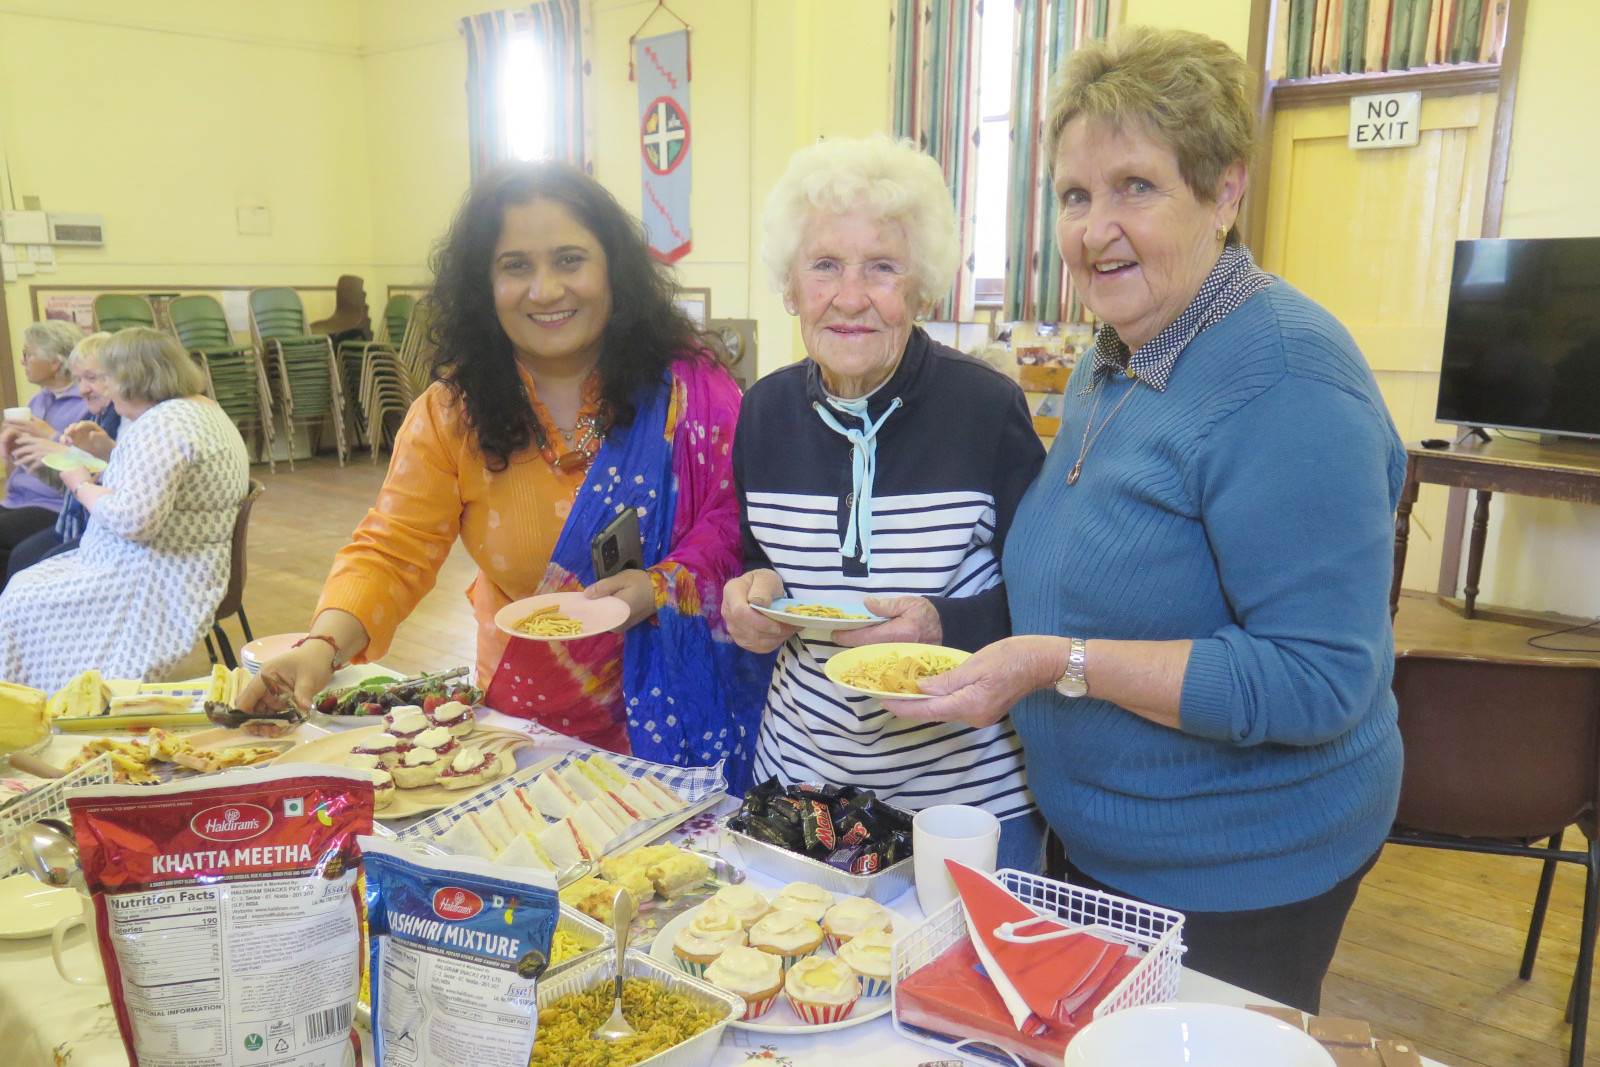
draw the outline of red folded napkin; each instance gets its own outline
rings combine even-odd
[[[1019,1031],[1036,1035],[1046,1028],[1075,1024],[1075,1014],[1087,1004],[1099,1001],[1097,995],[1112,973],[1126,974],[1118,965],[1129,950],[1127,946],[1097,937],[1056,919],[1044,919],[991,876],[952,860],[945,860],[960,896],[977,953],[1007,1006]],[[1019,926],[1010,936],[1037,940],[1010,940],[1000,928],[1007,923]]]

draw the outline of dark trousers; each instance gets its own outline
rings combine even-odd
[[[1262,909],[1220,912],[1185,911],[1183,966],[1314,1014],[1319,1010],[1321,985],[1333,958],[1343,925],[1361,881],[1380,855],[1376,853],[1332,889],[1306,900]],[[1052,860],[1064,865],[1064,870],[1052,865],[1052,874],[1076,885],[1139,899],[1083,873],[1053,848]]]
[[[0,571],[8,565],[11,551],[27,538],[43,530],[52,528],[58,517],[56,512],[43,507],[0,507]]]
[[[74,549],[79,545],[77,539],[63,543],[53,525],[24,539],[12,549],[4,574],[4,584],[19,572],[46,558]]]

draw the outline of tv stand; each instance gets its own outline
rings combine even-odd
[[[1406,478],[1396,513],[1394,567],[1390,599],[1391,615],[1396,613],[1408,544],[1411,512],[1422,482],[1474,490],[1477,498],[1471,529],[1462,610],[1464,617],[1474,618],[1492,493],[1497,492],[1600,506],[1600,445],[1563,439],[1560,443],[1541,443],[1504,437],[1490,439],[1475,426],[1448,449],[1427,449],[1415,444],[1409,445]],[[1448,544],[1445,565],[1441,570],[1441,596],[1453,595],[1455,578]]]
[[[1459,446],[1470,438],[1476,438],[1485,444],[1492,441],[1491,436],[1483,426],[1468,426],[1455,441],[1454,445]]]

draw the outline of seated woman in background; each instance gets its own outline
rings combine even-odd
[[[99,354],[104,389],[124,421],[119,442],[98,483],[82,466],[62,472],[61,479],[91,515],[78,549],[50,558],[16,575],[0,596],[0,678],[49,691],[91,666],[111,677],[158,679],[193,649],[208,628],[228,582],[233,524],[249,485],[246,447],[224,412],[205,396],[202,372],[172,337],[147,327],[123,329],[106,341]]]
[[[85,417],[86,407],[66,360],[84,334],[75,324],[54,320],[32,323],[23,332],[23,366],[28,381],[39,388],[26,405],[31,414],[27,420],[8,419],[0,430],[0,454],[8,474],[5,498],[0,503],[0,571],[4,570],[11,552],[22,540],[53,525],[63,504],[62,489],[48,484],[16,462],[11,453],[21,436],[52,436]]]
[[[291,694],[307,705],[342,662],[381,659],[401,622],[428,592],[458,536],[481,570],[467,593],[477,618],[477,679],[491,707],[603,747],[669,763],[703,764],[726,758],[737,789],[753,743],[767,663],[738,649],[726,636],[719,613],[722,585],[739,566],[738,518],[729,455],[740,399],[736,384],[696,340],[693,324],[676,308],[671,273],[651,257],[640,225],[595,181],[563,163],[509,164],[473,187],[436,256],[430,319],[437,381],[414,403],[397,437],[390,469],[375,506],[336,557],[306,640],[266,665],[238,700],[243,711],[270,708]],[[534,594],[576,589],[624,599],[631,611],[621,631],[557,644],[507,638],[492,622],[500,607]],[[638,511],[646,568],[596,581],[590,541],[626,507]]]
[[[954,206],[937,163],[909,143],[878,137],[831,139],[796,152],[765,206],[763,260],[790,313],[798,317],[807,359],[758,380],[747,395],[735,448],[735,470],[743,517],[748,572],[728,585],[723,606],[736,639],[756,652],[781,648],[757,748],[756,777],[860,785],[909,810],[942,803],[977,804],[1001,819],[1000,865],[1038,871],[1043,862],[1045,826],[1025,783],[1019,740],[1008,721],[975,726],[916,721],[887,714],[879,700],[842,689],[824,674],[824,665],[842,646],[912,640],[972,649],[1010,634],[999,560],[1015,510],[1045,455],[1018,385],[991,367],[932,340],[913,321],[950,287],[959,255]],[[894,621],[831,636],[778,623],[752,609],[784,596],[859,603]]]
[[[90,418],[69,425],[58,437],[35,435],[32,426],[22,431],[12,449],[13,460],[49,485],[61,485],[59,474],[44,464],[45,456],[78,448],[104,460],[109,460],[121,420],[104,389],[104,378],[97,352],[112,334],[102,331],[85,337],[73,350],[68,360]],[[5,575],[6,582],[19,571],[49,557],[77,547],[89,514],[75,496],[66,496],[55,524],[22,540],[11,552]]]

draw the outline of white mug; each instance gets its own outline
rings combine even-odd
[[[918,900],[925,915],[931,915],[957,897],[957,892],[944,861],[951,858],[978,870],[992,873],[996,867],[1000,822],[996,816],[980,808],[963,805],[938,805],[921,810],[914,816],[912,850]]]
[[[5,421],[27,423],[32,421],[33,413],[28,406],[4,407],[3,414]]]
[[[99,942],[93,902],[89,897],[83,896],[83,910],[77,915],[70,915],[60,920],[53,929],[51,935],[51,947],[54,964],[61,978],[71,984],[104,984],[106,980]],[[68,933],[79,924],[86,928],[90,946],[97,964],[92,972],[87,974],[70,974],[64,959],[64,941]]]

